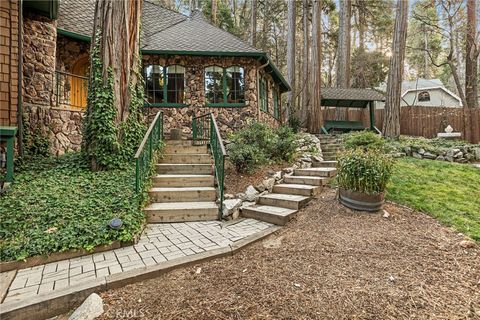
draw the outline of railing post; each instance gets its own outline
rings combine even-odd
[[[136,161],[136,167],[135,171],[136,173],[135,186],[135,190],[137,194],[140,192],[140,180],[139,182],[140,176],[140,169],[139,158],[137,158]]]

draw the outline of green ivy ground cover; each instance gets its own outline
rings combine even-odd
[[[453,227],[474,239],[480,242],[480,169],[469,165],[430,160],[422,160],[408,157],[396,160],[392,178],[387,188],[387,198],[393,201],[430,214],[445,224]]]
[[[134,165],[115,170],[92,172],[79,154],[68,154],[62,157],[35,160],[29,162],[15,177],[15,182],[8,192],[0,197],[0,261],[21,260],[29,257],[82,248],[90,250],[99,245],[108,244],[115,240],[128,241],[140,232],[144,219],[144,214],[139,208],[134,189]],[[124,225],[118,230],[113,230],[108,227],[108,222],[115,217],[122,219]]]

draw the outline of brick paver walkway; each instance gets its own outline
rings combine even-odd
[[[4,302],[19,301],[38,295],[106,276],[147,266],[155,265],[181,257],[193,255],[206,251],[230,246],[237,241],[273,226],[272,224],[252,219],[244,219],[233,222],[213,221],[157,224],[148,225],[139,242],[135,245],[114,250],[61,261],[19,270],[10,286]]]

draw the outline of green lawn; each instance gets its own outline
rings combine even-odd
[[[445,224],[453,227],[474,239],[480,242],[480,169],[467,165],[429,160],[421,160],[413,158],[401,158],[396,163],[393,176],[388,186],[387,198],[393,201],[430,214]]]
[[[79,154],[69,154],[62,157],[31,161],[15,176],[16,180],[11,189],[0,197],[0,260],[4,261],[25,259],[27,257],[81,248],[91,249],[99,245],[108,244],[115,240],[130,241],[140,230],[145,217],[139,208],[134,190],[134,167],[108,171],[91,172]],[[115,217],[121,218],[124,224],[120,230],[113,230],[108,227],[108,222]]]

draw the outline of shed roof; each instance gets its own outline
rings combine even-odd
[[[322,98],[321,105],[323,106],[346,107],[358,107],[363,108],[367,106],[369,102],[376,101],[384,101],[384,95],[372,89],[344,88],[321,88],[321,94]]]

